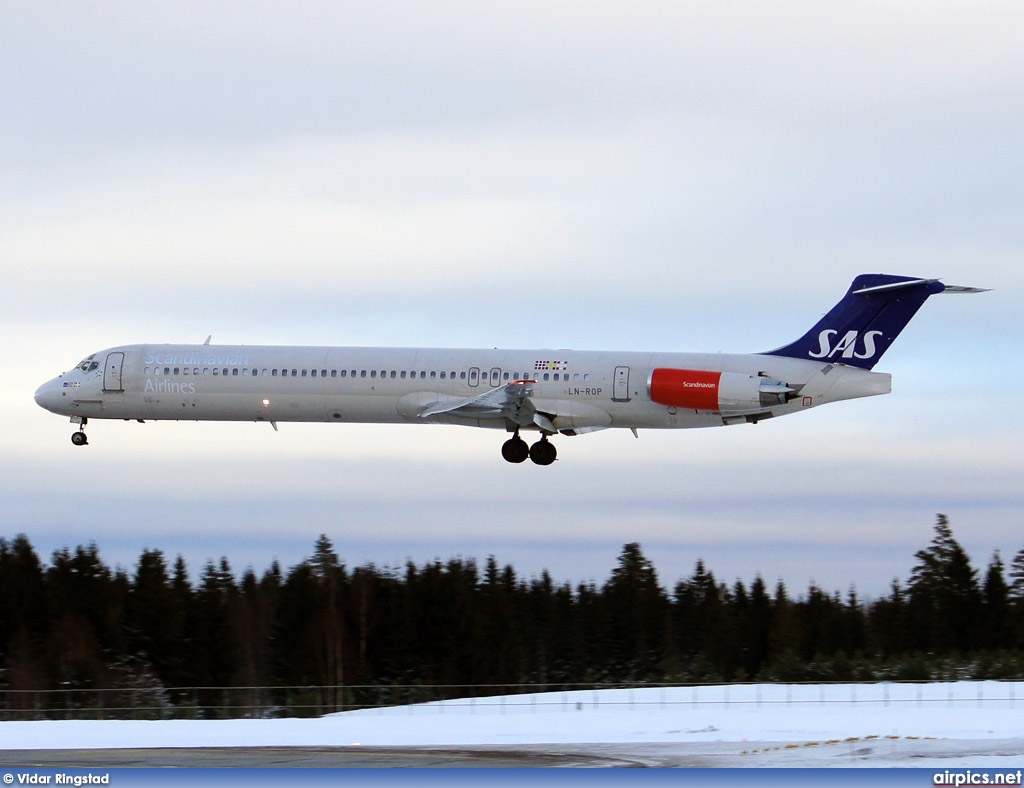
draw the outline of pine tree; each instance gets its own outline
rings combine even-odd
[[[751,585],[749,605],[745,625],[741,629],[746,639],[748,659],[746,668],[748,676],[753,679],[759,675],[771,658],[772,628],[772,604],[763,579],[759,573]]]
[[[125,632],[125,649],[128,655],[141,658],[165,684],[174,684],[179,665],[186,658],[180,651],[184,625],[188,611],[187,605],[179,607],[179,599],[174,592],[162,551],[145,549],[140,557],[126,603],[123,627]]]
[[[343,686],[346,680],[345,640],[344,623],[342,612],[345,593],[344,570],[330,540],[325,534],[321,534],[316,543],[311,564],[313,574],[318,582],[317,618],[314,624],[316,648],[315,653],[320,662],[320,684],[326,687],[325,703],[330,710],[338,710],[342,702]]]
[[[487,649],[482,680],[491,684],[516,683],[524,680],[522,645],[523,633],[516,614],[517,591],[514,571],[511,566],[505,567],[504,571],[500,570],[494,555],[490,555],[487,561],[480,590],[481,600],[481,635]]]
[[[208,708],[208,714],[218,714],[223,705],[224,694],[216,689],[231,686],[237,674],[238,659],[237,632],[235,627],[234,606],[237,589],[226,557],[222,557],[218,566],[207,560],[194,597],[193,616],[189,623],[193,638],[190,661],[194,669],[194,679],[197,685],[211,689],[199,692],[200,705]]]
[[[976,569],[972,568],[968,556],[954,537],[946,515],[939,514],[935,528],[935,535],[929,548],[916,552],[915,557],[918,562],[912,570],[908,587],[911,621],[915,628],[917,647],[924,651],[941,651],[958,650],[965,653],[977,645],[982,604]]]
[[[658,581],[657,573],[649,560],[644,557],[638,543],[629,543],[624,546],[609,580],[602,589],[602,601],[608,617],[606,637],[613,663],[612,668],[618,679],[643,679],[654,675],[661,663],[664,651],[664,624],[668,600]]]
[[[906,622],[907,612],[907,602],[906,595],[898,579],[892,579],[889,596],[876,601],[870,606],[867,616],[868,621],[866,637],[873,651],[883,657],[890,657],[912,648],[912,639],[908,634]]]
[[[982,588],[983,598],[983,620],[982,633],[984,646],[991,649],[998,649],[1012,647],[1009,624],[1010,611],[1008,589],[1004,575],[1004,565],[997,550],[988,566]]]
[[[319,635],[320,630],[319,591],[318,583],[309,561],[303,561],[289,570],[280,587],[279,598],[272,639],[272,668],[275,684],[280,686],[319,685],[323,683],[317,655],[321,647]]]
[[[731,611],[727,604],[728,590],[717,583],[713,573],[707,569],[702,559],[698,559],[693,575],[686,581],[677,584],[674,596],[674,619],[677,648],[689,661],[689,671],[696,680],[731,680],[740,663],[731,620]]]
[[[1024,604],[1024,547],[1014,557],[1011,566],[1009,574],[1011,582],[1008,591],[1010,599],[1015,603]]]
[[[120,620],[128,585],[127,578],[121,574],[115,575],[102,563],[96,543],[78,547],[73,552],[66,548],[55,551],[45,575],[50,621],[47,646],[47,663],[52,681],[67,687],[78,688],[106,687],[111,682],[106,670],[121,652],[121,635]]]
[[[1024,547],[1014,556],[1009,573],[1010,583],[1008,590],[1009,614],[1009,638],[1012,646],[1024,649]]]
[[[15,690],[40,690],[48,688],[42,664],[41,654],[49,620],[46,607],[44,571],[40,560],[25,534],[19,534],[10,542],[0,537],[0,668],[6,687]],[[11,701],[16,707],[31,708],[39,699],[28,695],[14,694]]]

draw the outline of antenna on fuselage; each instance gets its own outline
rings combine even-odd
[[[204,342],[203,345],[209,345],[211,341],[212,337],[212,333],[211,335],[208,335],[208,336]]]

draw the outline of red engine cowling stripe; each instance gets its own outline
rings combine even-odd
[[[655,368],[651,374],[650,393],[653,401],[666,406],[698,410],[719,411],[719,391],[722,372],[665,368]]]

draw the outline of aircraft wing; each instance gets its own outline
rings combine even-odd
[[[611,426],[612,418],[608,412],[593,404],[570,399],[544,399],[536,397],[534,391],[534,380],[521,380],[488,390],[472,397],[435,400],[415,405],[408,403],[409,414],[422,419],[442,415],[472,419],[503,419],[521,428],[535,427],[547,433],[580,434],[600,430]]]
[[[432,403],[421,409],[417,416],[424,418],[441,414],[447,414],[469,418],[504,418],[522,427],[533,425],[552,433],[558,432],[550,417],[538,411],[532,400],[534,392],[532,379],[511,382],[503,386],[489,390],[472,397]]]

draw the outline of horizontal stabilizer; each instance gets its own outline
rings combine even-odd
[[[991,289],[950,285],[944,285],[943,293],[958,294],[970,294],[986,292],[990,292]]]

